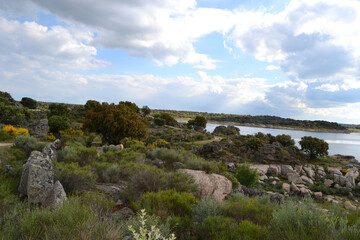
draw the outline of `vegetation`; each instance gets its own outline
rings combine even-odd
[[[328,151],[329,147],[328,143],[321,139],[315,138],[317,137],[306,136],[304,137],[302,137],[300,142],[299,143],[301,146],[301,150],[308,154],[310,159],[314,159],[318,156],[324,156],[328,155]]]
[[[25,97],[23,97],[20,102],[23,106],[28,108],[31,109],[36,109],[37,105],[37,101],[31,98]]]
[[[238,166],[235,176],[240,183],[248,187],[252,187],[256,185],[257,184],[259,179],[258,174],[256,169],[251,169],[249,165],[247,164],[243,164]]]
[[[199,127],[206,128],[207,121],[205,117],[201,116],[196,116],[194,120],[189,120],[187,124],[190,128],[194,128]]]

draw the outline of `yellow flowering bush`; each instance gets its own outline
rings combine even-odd
[[[74,128],[70,128],[65,130],[60,130],[59,132],[61,133],[59,134],[66,135],[70,136],[74,138],[75,137],[80,137],[84,135],[84,132],[82,130],[72,129]]]
[[[47,140],[50,141],[55,141],[56,139],[56,137],[52,134],[54,133],[49,133],[47,136]]]
[[[10,125],[5,125],[3,128],[4,131],[12,135],[29,135],[28,129],[24,128],[15,128],[14,126]]]
[[[340,171],[344,174],[345,174],[349,171],[348,170],[344,168]]]
[[[164,147],[168,146],[169,142],[167,142],[167,141],[163,139],[159,139],[158,141],[150,145],[151,148]]]

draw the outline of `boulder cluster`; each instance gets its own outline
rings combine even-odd
[[[28,200],[28,203],[37,204],[46,207],[50,207],[54,209],[60,204],[67,201],[67,197],[62,185],[59,181],[54,182],[54,176],[53,165],[52,160],[56,160],[56,150],[58,150],[61,144],[60,140],[55,140],[54,142],[43,148],[42,152],[36,151],[31,152],[30,156],[27,161],[24,165],[24,169],[21,177],[20,184],[18,189],[21,196],[27,196]]]

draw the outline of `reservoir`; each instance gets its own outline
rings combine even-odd
[[[297,146],[300,147],[299,142],[303,136],[310,136],[325,140],[329,145],[329,155],[339,154],[344,155],[350,155],[354,156],[358,160],[360,160],[360,133],[352,133],[348,134],[342,133],[336,133],[316,132],[297,130],[274,129],[270,128],[260,128],[254,127],[240,126],[234,125],[240,129],[240,135],[252,135],[256,133],[261,132],[265,134],[270,134],[274,136],[281,134],[286,134],[291,136],[295,141]],[[223,124],[208,123],[206,127],[206,131],[213,132],[216,126],[220,126]]]

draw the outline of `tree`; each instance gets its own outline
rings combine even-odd
[[[283,134],[281,135],[277,135],[276,137],[276,141],[280,143],[281,145],[285,147],[289,146],[293,146],[295,143],[295,142],[291,137],[290,135]]]
[[[64,116],[53,115],[48,119],[48,123],[50,128],[50,132],[58,134],[60,130],[64,130],[68,128],[69,126],[68,119]]]
[[[176,126],[177,125],[177,121],[168,113],[161,113],[160,115],[156,115],[154,116],[155,118],[154,120],[155,124],[160,125],[157,123],[163,123],[163,121],[161,120],[156,120],[158,119],[162,119],[164,120],[166,125],[172,126]]]
[[[250,149],[254,151],[257,151],[259,147],[261,147],[265,145],[264,140],[261,139],[253,136],[252,136],[247,139],[249,140],[246,140],[245,145]]]
[[[300,142],[299,143],[301,147],[301,150],[308,154],[310,159],[314,159],[318,156],[324,156],[328,155],[328,152],[329,146],[327,142],[321,139],[319,139],[315,137],[307,136],[303,136],[305,137],[302,137]]]
[[[207,121],[205,117],[201,116],[196,116],[194,120],[189,120],[188,122],[188,126],[192,128],[197,127],[201,127],[206,128]]]
[[[252,169],[249,165],[245,163],[238,166],[235,176],[241,184],[246,186],[247,187],[252,187],[256,185],[258,183],[259,177],[256,169]]]
[[[37,105],[37,101],[31,98],[25,97],[23,97],[20,102],[23,106],[28,108],[31,109],[36,109]]]
[[[4,97],[0,94],[0,123],[6,124],[17,125],[21,125],[25,124],[27,120],[31,119],[31,113],[25,108],[17,107],[12,105],[11,101],[8,98]]]
[[[117,105],[113,104],[103,103],[100,105],[95,106],[92,108],[87,110],[86,112],[83,126],[84,130],[92,131],[97,133],[102,134],[103,141],[112,144],[118,144],[123,138],[128,137],[138,139],[145,137],[147,135],[146,128],[146,120],[139,117],[137,113],[135,113],[134,109],[129,108],[126,104],[121,104]]]
[[[52,103],[49,107],[50,112],[48,116],[49,117],[53,116],[54,115],[60,116],[69,117],[70,113],[70,110],[66,104],[62,104]]]
[[[141,110],[142,112],[145,116],[150,114],[151,113],[151,109],[147,106],[143,106]]]
[[[123,102],[125,101],[121,101],[120,103],[119,101],[119,107],[120,105],[124,105],[126,106],[130,109],[136,113],[140,113],[140,108],[134,103],[127,101]]]
[[[94,100],[88,100],[85,105],[85,111],[87,111],[93,109],[95,107],[97,107],[101,105],[98,101]]]

